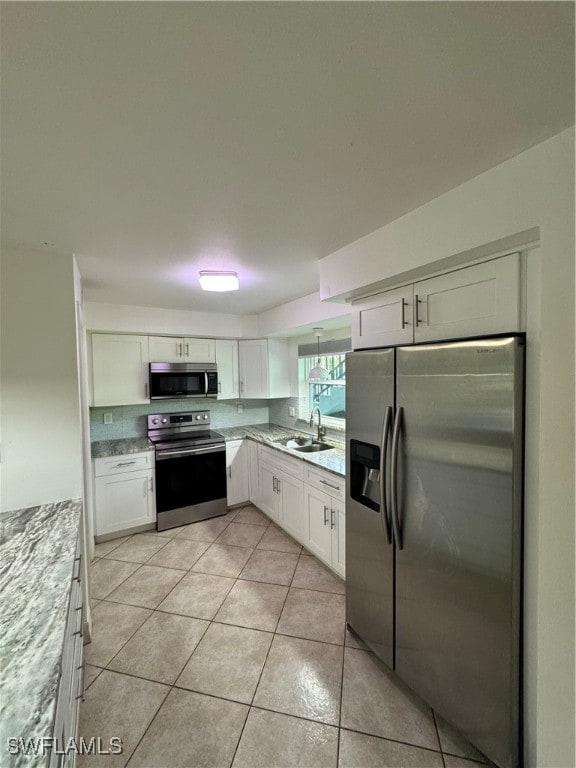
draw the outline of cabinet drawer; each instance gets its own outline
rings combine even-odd
[[[258,450],[259,460],[264,461],[275,466],[280,470],[298,479],[303,479],[303,461],[291,457],[274,449],[259,445]]]
[[[133,471],[150,469],[153,465],[153,452],[128,454],[96,459],[94,461],[94,467],[95,477],[104,476]]]
[[[344,501],[345,497],[345,478],[320,470],[307,467],[304,474],[304,481],[309,485],[328,494],[334,498],[339,500]]]

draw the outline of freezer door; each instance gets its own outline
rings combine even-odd
[[[505,768],[519,764],[519,664],[520,642],[523,389],[523,340],[514,337],[397,349],[397,403],[401,420],[398,447],[398,549],[396,555],[396,671],[399,676],[495,763]]]
[[[390,443],[394,398],[394,349],[348,353],[346,360],[347,471],[346,508],[346,601],[347,623],[387,665],[393,666],[394,595],[393,582],[394,556],[385,494],[386,456]]]

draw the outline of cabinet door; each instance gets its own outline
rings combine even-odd
[[[305,508],[308,526],[308,533],[306,545],[308,549],[330,566],[332,562],[332,534],[330,522],[331,498],[305,484],[304,488],[305,498]]]
[[[186,337],[181,340],[183,345],[185,361],[189,362],[204,363],[216,363],[215,340],[211,339],[205,339]]]
[[[227,476],[227,500],[228,506],[230,506],[244,502],[248,500],[248,476],[245,458],[246,454],[244,442],[243,440],[226,443],[226,450]]]
[[[103,334],[92,334],[92,361],[93,405],[98,406],[138,404],[149,402],[148,387],[148,336],[142,336]]]
[[[506,333],[520,330],[519,294],[520,284],[520,254],[511,254],[506,256],[416,283],[414,287],[415,301],[415,341],[422,341],[469,337],[495,333]]]
[[[298,480],[285,473],[281,473],[278,479],[282,509],[281,510],[280,521],[283,528],[300,542],[304,542],[306,539],[307,528],[305,511],[303,501],[303,484],[301,480]]]
[[[352,345],[354,349],[385,347],[390,345],[411,343],[413,339],[413,290],[411,285],[389,291],[354,303],[352,310]]]
[[[345,576],[345,508],[343,504],[336,499],[332,499],[331,519],[332,533],[332,567],[343,579]]]
[[[258,339],[254,340],[239,340],[240,398],[260,399],[269,397],[268,374],[268,360],[267,343],[265,339]]]
[[[239,399],[239,381],[238,358],[238,342],[235,340],[216,340],[215,345],[216,362],[218,371],[218,400]]]
[[[138,471],[99,477],[95,479],[96,504],[95,509],[95,535],[101,535],[127,529],[155,522],[155,506],[153,488],[153,473],[149,471]]]
[[[251,440],[247,440],[248,453],[249,473],[249,500],[257,506],[260,506],[260,495],[261,497],[260,482],[259,462],[258,453],[258,444]]]
[[[260,508],[272,518],[275,522],[280,523],[280,504],[279,495],[277,489],[278,472],[270,465],[264,462],[260,462]]]
[[[273,398],[290,397],[290,373],[288,344],[286,340],[282,339],[267,339],[268,391],[267,397]]]
[[[184,341],[182,338],[168,337],[155,337],[151,336],[149,339],[149,354],[151,362],[186,362]]]

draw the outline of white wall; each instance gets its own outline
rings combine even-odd
[[[307,326],[326,323],[332,326],[349,324],[350,310],[348,306],[329,304],[322,302],[317,292],[274,308],[258,315],[243,316],[157,308],[90,302],[84,302],[84,311],[87,330],[107,332],[204,336],[211,338],[251,338],[278,335],[287,335]]]
[[[574,436],[574,132],[572,128],[472,180],[320,261],[321,297],[335,299],[364,293],[452,264],[539,238],[540,248],[528,255],[527,358],[527,414],[525,544],[525,720],[526,766],[561,768],[576,765],[575,739]]]
[[[157,308],[91,302],[85,301],[84,306],[85,322],[87,331],[97,331],[122,333],[159,334],[182,336],[194,336],[214,338],[258,337],[258,325],[256,316],[243,316]]]
[[[276,334],[285,335],[292,335],[300,329],[310,325],[329,326],[343,326],[350,323],[350,307],[322,302],[318,292],[316,292],[271,309],[258,315],[258,331],[261,336],[268,336]]]
[[[3,252],[1,268],[1,397],[0,414],[2,430],[1,471],[1,510],[5,511],[82,496],[82,464],[75,322],[74,275],[72,256],[44,252],[7,250]]]

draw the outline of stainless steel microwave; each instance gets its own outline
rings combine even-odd
[[[151,400],[216,397],[218,392],[217,368],[215,363],[157,363],[151,362],[149,366],[149,388]]]

